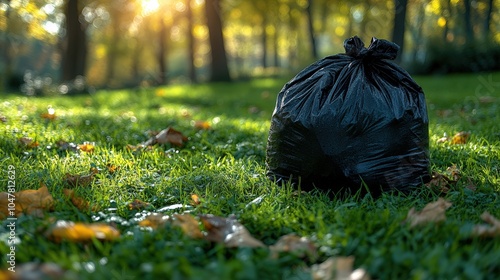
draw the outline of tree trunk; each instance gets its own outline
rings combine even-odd
[[[196,71],[195,62],[194,64],[195,56],[195,40],[193,32],[193,21],[194,19],[191,4],[191,0],[186,0],[186,14],[188,21],[187,33],[188,49],[188,76],[192,83],[196,83],[197,82]]]
[[[63,50],[62,73],[61,78],[63,82],[74,80],[76,77],[85,75],[86,66],[87,50],[86,24],[79,21],[80,15],[82,10],[78,4],[78,0],[68,0],[65,8],[66,30],[65,46]]]
[[[473,39],[474,39],[473,34],[472,24],[471,17],[471,0],[464,0],[464,9],[465,7],[464,15],[465,35],[466,43],[472,43]]]
[[[488,6],[485,19],[484,26],[484,35],[483,35],[485,39],[488,39],[490,35],[490,28],[493,10],[494,10],[494,0],[489,0],[488,2]]]
[[[220,0],[205,0],[205,10],[207,25],[209,32],[209,39],[211,50],[211,60],[210,67],[211,71],[210,80],[211,82],[222,81],[231,81],[228,67],[228,63],[224,43],[224,39],[222,29],[222,24],[220,16]]]
[[[7,0],[6,5],[7,3],[6,12],[5,10],[6,29],[3,33],[4,45],[3,44],[4,49],[2,51],[2,55],[4,62],[4,70],[1,76],[0,85],[0,91],[6,90],[12,85],[9,85],[9,80],[12,76],[12,62],[10,48],[11,50],[11,44],[9,36],[10,26],[9,22],[11,9],[10,6],[10,0]]]
[[[268,67],[267,60],[268,55],[267,40],[267,29],[266,31],[267,23],[267,17],[265,13],[266,12],[262,13],[262,24],[261,28],[262,30],[261,37],[262,53],[261,62],[262,66],[264,69]]]
[[[313,20],[313,15],[312,10],[313,0],[308,0],[307,3],[306,11],[307,15],[309,39],[311,47],[311,54],[313,59],[318,59],[317,47],[314,29]]]
[[[399,54],[395,60],[397,63],[401,62],[404,48],[404,36],[405,32],[406,14],[408,0],[395,0],[395,6],[394,23],[392,37],[392,41],[397,44],[400,48]]]
[[[165,24],[164,19],[163,17],[159,17],[159,23],[160,27],[158,39],[159,41],[158,48],[157,61],[159,69],[158,80],[157,78],[158,84],[163,85],[167,83],[167,76],[168,66],[166,61],[167,51],[166,37],[167,33],[167,28]]]

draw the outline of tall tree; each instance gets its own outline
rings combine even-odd
[[[83,9],[82,5],[79,5],[79,0],[67,0],[64,8],[66,28],[66,35],[63,48],[62,70],[61,81],[70,81],[79,76],[85,76],[87,55],[87,33],[86,35],[87,24],[84,20],[80,20],[80,16]]]
[[[228,67],[228,63],[224,44],[224,40],[222,28],[222,21],[220,15],[221,10],[220,7],[220,0],[205,0],[205,12],[209,36],[211,60],[210,66],[211,72],[210,77],[210,81],[214,82],[217,81],[231,81]]]
[[[3,47],[2,51],[3,63],[3,72],[0,79],[0,91],[8,88],[9,87],[8,83],[8,79],[10,79],[12,74],[12,61],[10,52],[11,46],[9,35],[10,24],[9,24],[11,9],[10,4],[10,0],[7,0],[7,4],[5,13],[6,27],[4,32],[2,32],[3,36]]]
[[[195,63],[194,64],[195,56],[195,40],[193,32],[194,25],[193,21],[194,21],[193,13],[191,3],[192,5],[191,0],[186,0],[186,16],[188,20],[187,32],[188,50],[188,75],[191,81],[191,82],[196,83],[197,81]]]
[[[315,36],[314,27],[314,21],[312,9],[313,4],[313,0],[308,0],[307,3],[306,11],[307,17],[307,22],[309,39],[311,47],[311,55],[313,59],[318,59],[317,45]]]
[[[406,15],[408,0],[395,0],[394,11],[394,19],[393,26],[392,41],[397,44],[400,48],[400,53],[395,61],[399,63],[402,59],[402,56],[404,48],[404,39],[406,19]]]
[[[471,0],[464,0],[464,16],[465,34],[466,42],[470,44],[473,40],[473,32],[471,16],[471,11],[472,9],[471,4]]]
[[[494,9],[494,0],[488,0],[488,7],[486,13],[486,15],[484,25],[484,38],[487,39],[490,35],[490,27],[492,18],[492,14]]]
[[[168,65],[166,60],[167,54],[167,26],[165,22],[163,17],[159,17],[159,31],[158,38],[159,42],[158,46],[157,61],[159,69],[159,73],[158,75],[157,82],[162,85],[167,83],[167,79]]]

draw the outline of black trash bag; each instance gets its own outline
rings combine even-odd
[[[268,177],[279,182],[291,182],[296,185],[300,183],[302,190],[309,190],[315,187],[327,190],[331,190],[335,193],[343,189],[351,193],[368,189],[375,196],[382,192],[395,190],[403,192],[407,192],[430,180],[430,169],[428,123],[428,117],[424,94],[422,90],[404,69],[391,61],[397,56],[399,46],[388,41],[374,38],[367,49],[357,36],[344,41],[346,53],[330,56],[316,62],[302,71],[284,86],[278,95],[275,109],[272,116],[267,148],[266,164]]]

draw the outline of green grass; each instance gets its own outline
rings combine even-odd
[[[0,166],[2,170],[0,185],[7,186],[7,166],[14,165],[16,172],[16,190],[37,189],[41,181],[46,184],[56,201],[55,209],[43,218],[23,216],[17,220],[16,262],[54,262],[84,279],[311,279],[306,267],[332,256],[355,256],[355,267],[365,268],[374,279],[496,279],[500,273],[500,237],[486,239],[469,237],[473,224],[482,223],[480,216],[485,210],[500,218],[500,73],[441,77],[416,77],[426,94],[429,105],[432,169],[443,173],[450,165],[457,165],[464,176],[445,197],[454,204],[447,211],[447,220],[441,224],[412,229],[403,223],[410,208],[421,209],[426,203],[436,200],[439,195],[423,188],[408,196],[384,195],[380,198],[360,197],[332,199],[320,191],[297,195],[292,188],[277,186],[265,177],[265,153],[268,129],[276,95],[286,80],[265,79],[229,84],[171,86],[157,89],[102,91],[89,95],[72,97],[40,97],[0,96],[0,114],[7,117],[7,121],[0,124]],[[271,259],[268,249],[228,248],[207,241],[190,239],[176,227],[167,226],[151,232],[136,225],[148,213],[173,204],[183,204],[187,207],[164,212],[170,214],[188,211],[193,214],[235,215],[254,237],[271,246],[282,234],[295,233],[310,238],[318,247],[319,258],[315,261],[286,255]],[[54,243],[45,236],[47,225],[56,220],[114,223],[122,234],[118,241],[81,244],[68,242]],[[64,175],[87,173],[92,165],[105,170],[107,163],[120,167],[114,174],[100,173],[90,188],[76,188],[77,193],[102,209],[95,212],[82,212],[64,201],[62,193]],[[124,148],[128,144],[136,145],[148,139],[147,130],[164,130],[168,125],[183,132],[190,139],[184,147],[157,146],[152,151],[132,152]],[[54,144],[60,139],[78,144],[88,141],[95,142],[96,150],[91,154],[58,151]],[[463,146],[435,142],[446,133],[451,136],[460,131],[471,131],[470,141]],[[7,230],[5,221],[0,229],[2,260],[0,267],[6,270]],[[152,204],[149,210],[140,212],[130,211],[126,205],[135,198]],[[27,149],[18,144],[19,137],[31,137],[40,143],[39,148]],[[58,119],[50,122],[39,117],[51,105]],[[195,120],[209,121],[212,126],[210,130],[198,130],[192,125]],[[192,192],[203,198],[199,206],[189,207]],[[497,97],[493,102],[485,102],[484,95]],[[464,187],[471,183],[478,187],[475,192]],[[260,202],[249,204],[258,197]]]

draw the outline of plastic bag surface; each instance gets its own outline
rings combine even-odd
[[[356,191],[366,185],[371,193],[377,195],[381,192],[395,190],[406,192],[430,179],[429,139],[428,132],[428,117],[424,94],[422,90],[404,69],[390,61],[396,57],[400,46],[388,41],[373,38],[369,47],[365,48],[363,43],[357,36],[344,41],[346,53],[327,57],[316,62],[304,69],[285,85],[278,95],[275,109],[272,116],[266,155],[267,176],[278,182],[290,181],[296,185],[300,182],[302,189],[309,189],[313,186],[338,192],[342,189]]]

